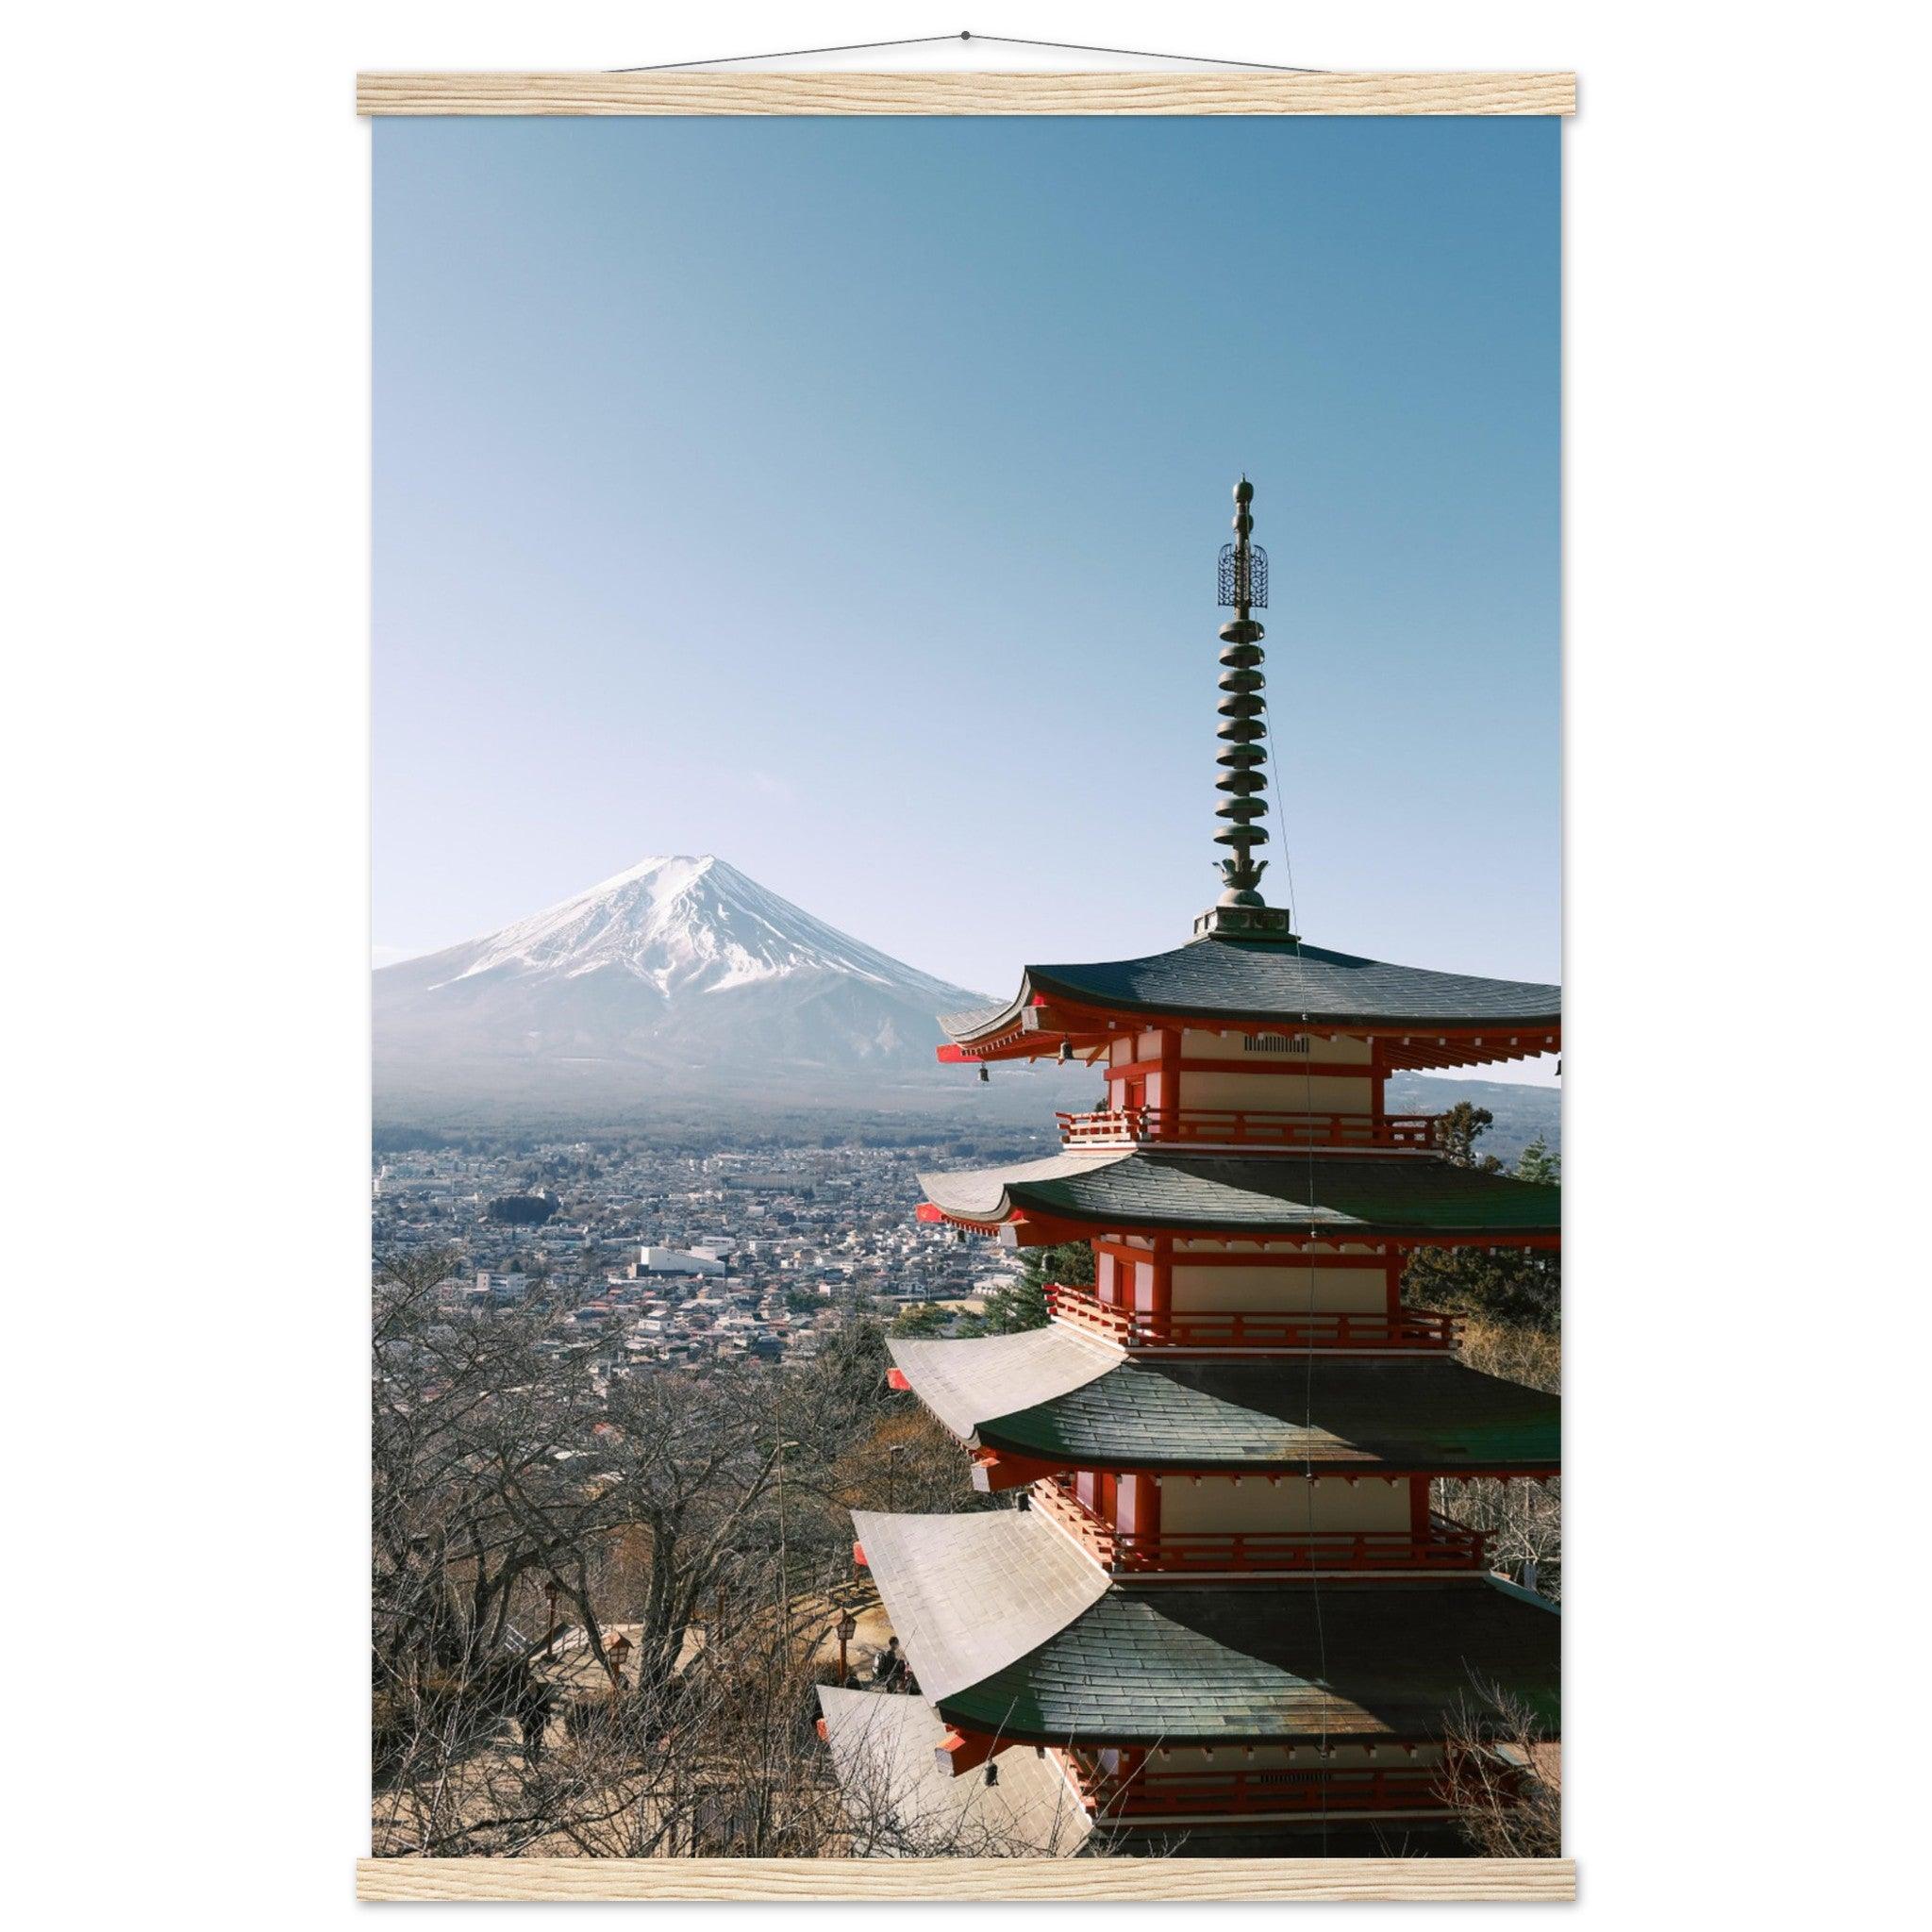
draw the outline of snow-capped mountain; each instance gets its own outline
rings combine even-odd
[[[866,1086],[935,1074],[936,1015],[975,1004],[979,996],[921,973],[819,921],[719,858],[657,857],[497,932],[374,974],[374,1013],[377,1088],[482,1094],[496,1086],[563,1100],[590,1080],[608,1095],[613,1076],[634,1077],[639,1089],[683,1093],[765,1087],[794,1100],[813,1086]]]

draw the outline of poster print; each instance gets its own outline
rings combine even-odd
[[[380,1858],[712,1859],[1550,1857],[1559,1850],[1557,555],[1558,125],[1548,120],[384,120],[375,127],[374,1851]]]

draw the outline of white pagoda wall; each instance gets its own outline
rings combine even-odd
[[[1160,1481],[1159,1533],[1269,1532],[1286,1534],[1307,1531],[1408,1531],[1410,1524],[1410,1487],[1407,1478],[1393,1482],[1368,1476],[1352,1484],[1342,1477],[1320,1477],[1312,1484],[1297,1474],[1274,1484],[1262,1477],[1245,1476],[1238,1485],[1228,1478],[1167,1476]]]
[[[1189,1264],[1189,1249],[1176,1247],[1172,1263],[1171,1306],[1174,1312],[1267,1310],[1295,1312],[1376,1312],[1387,1306],[1387,1278],[1383,1268],[1322,1266],[1323,1249],[1309,1249],[1307,1260]],[[1156,1274],[1151,1252],[1146,1260],[1126,1261],[1108,1251],[1096,1255],[1096,1295],[1119,1307],[1149,1310],[1156,1306]],[[1197,1243],[1191,1251],[1198,1254],[1242,1253],[1212,1244]],[[1345,1245],[1333,1252],[1370,1257],[1370,1248]]]
[[[1372,1043],[1366,1039],[1347,1036],[1292,1036],[1308,1040],[1307,1052],[1262,1052],[1247,1046],[1245,1041],[1254,1037],[1283,1038],[1260,1028],[1255,1036],[1243,1031],[1219,1032],[1185,1027],[1181,1035],[1181,1051],[1183,1058],[1222,1059],[1252,1066],[1258,1063],[1290,1064],[1304,1059],[1328,1064],[1360,1064],[1366,1074],[1373,1057]]]
[[[1381,1269],[1324,1269],[1319,1265],[1264,1266],[1190,1266],[1176,1257],[1172,1274],[1172,1307],[1175,1312],[1259,1310],[1331,1312],[1376,1312],[1387,1306],[1387,1279]]]
[[[1165,1077],[1158,1069],[1162,1044],[1160,1032],[1149,1029],[1110,1042],[1108,1067],[1146,1066],[1144,1098],[1148,1106],[1281,1112],[1369,1113],[1374,1109],[1374,1088],[1371,1073],[1372,1042],[1348,1036],[1308,1037],[1186,1028],[1180,1034],[1179,1050],[1181,1058],[1220,1062],[1214,1069],[1177,1072],[1174,1094],[1165,1091]],[[1306,1039],[1307,1051],[1261,1052],[1245,1044],[1250,1037]],[[1297,1069],[1304,1064],[1361,1066],[1360,1077],[1265,1070]],[[1109,1074],[1108,1105],[1119,1106],[1124,1101],[1123,1081]]]

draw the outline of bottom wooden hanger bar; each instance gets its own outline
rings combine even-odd
[[[358,1860],[357,1896],[364,1902],[716,1900],[798,1901],[841,1899],[951,1902],[961,1900],[1361,1901],[1568,1902],[1576,1897],[1574,1859],[1419,1858],[1253,1859],[853,1859],[375,1858]]]

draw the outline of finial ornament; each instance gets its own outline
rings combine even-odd
[[[1214,840],[1230,853],[1217,862],[1225,887],[1215,908],[1195,921],[1196,935],[1292,940],[1287,912],[1267,907],[1258,888],[1267,861],[1255,857],[1254,848],[1266,843],[1267,729],[1260,641],[1265,632],[1251,613],[1268,605],[1267,551],[1252,542],[1254,486],[1243,475],[1235,488],[1234,541],[1223,546],[1219,558],[1218,601],[1236,614],[1220,627],[1220,741],[1218,791],[1224,794],[1215,815],[1224,822]]]

